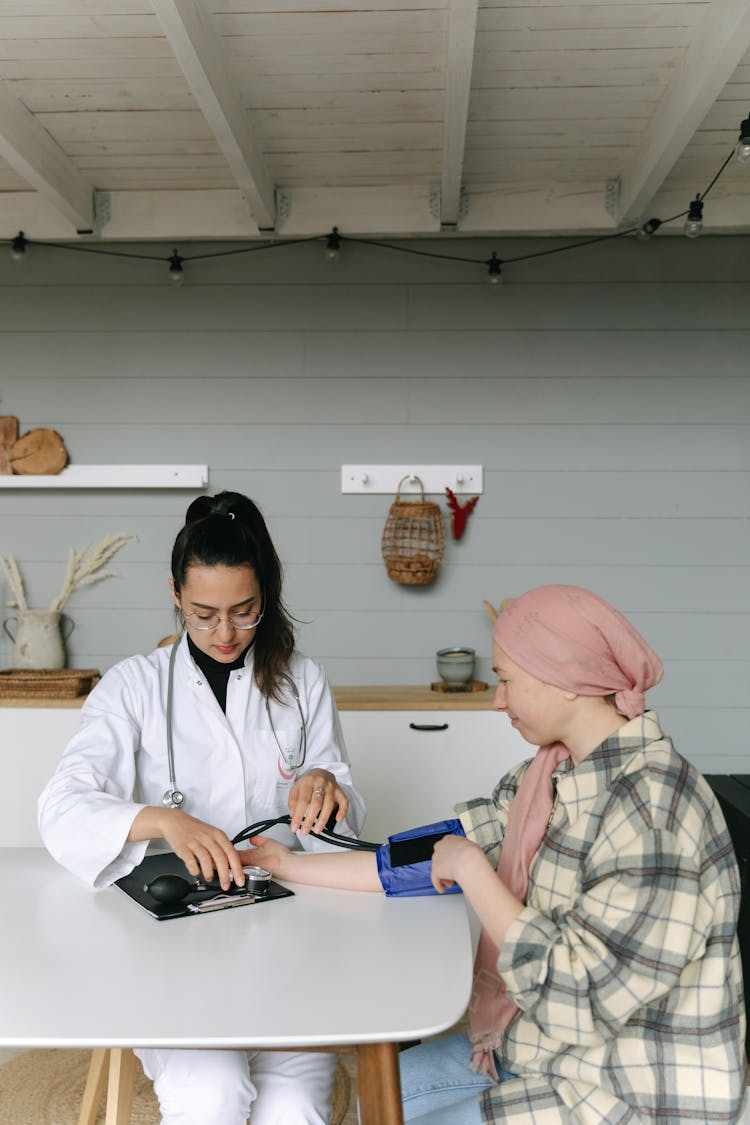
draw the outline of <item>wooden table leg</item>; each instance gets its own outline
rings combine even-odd
[[[109,1079],[107,1093],[107,1106],[105,1125],[130,1125],[135,1079],[135,1056],[131,1048],[110,1048],[110,1058]]]
[[[98,1107],[105,1087],[109,1057],[109,1048],[95,1048],[92,1052],[79,1118],[78,1125],[94,1125],[97,1115]]]
[[[401,1094],[397,1047],[392,1043],[358,1044],[357,1053],[357,1074],[360,1120],[361,1125],[403,1125]]]

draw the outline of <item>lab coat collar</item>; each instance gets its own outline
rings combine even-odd
[[[187,633],[183,632],[176,643],[179,647],[175,659],[176,671],[186,683],[195,685],[204,678],[202,673],[193,660],[189,650]],[[252,669],[254,658],[254,642],[246,650],[244,668]]]

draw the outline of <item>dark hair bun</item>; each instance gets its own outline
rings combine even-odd
[[[225,516],[238,519],[243,523],[254,525],[262,518],[260,510],[254,502],[242,494],[235,492],[225,491],[213,496],[200,496],[190,504],[186,513],[185,522],[186,526],[211,516]]]

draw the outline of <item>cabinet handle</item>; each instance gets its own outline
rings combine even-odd
[[[447,730],[449,725],[448,723],[438,724],[419,724],[411,722],[409,725],[410,729],[417,731],[429,732],[442,731]]]

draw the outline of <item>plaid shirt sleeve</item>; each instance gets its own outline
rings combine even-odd
[[[491,799],[477,798],[455,805],[455,813],[460,820],[467,837],[481,846],[493,867],[497,869],[510,804],[516,792],[529,763],[525,762],[513,769],[502,778],[493,791]]]

